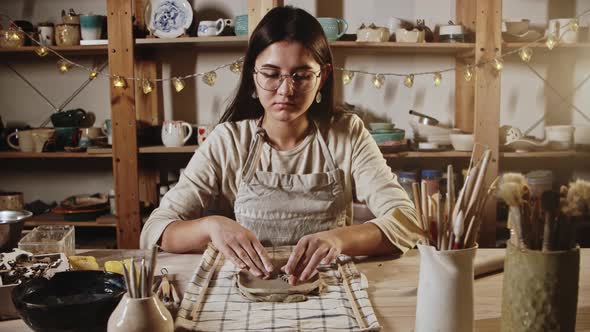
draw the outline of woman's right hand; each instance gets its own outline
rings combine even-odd
[[[233,220],[222,216],[209,216],[206,220],[208,233],[212,243],[220,252],[240,269],[248,269],[255,275],[259,277],[268,277],[273,269],[273,265],[268,254],[260,242],[252,232]]]

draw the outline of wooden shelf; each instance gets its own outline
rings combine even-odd
[[[367,42],[345,41],[335,41],[330,43],[333,50],[344,49],[348,51],[355,51],[375,53],[376,52],[401,53],[441,54],[455,55],[461,53],[468,53],[473,52],[475,48],[475,44],[471,43],[408,43],[386,42]]]
[[[180,46],[182,45],[200,47],[237,47],[246,48],[248,43],[248,36],[217,36],[215,37],[192,37],[170,38],[148,38],[136,39],[135,42],[138,47],[160,47],[169,45]]]
[[[28,152],[10,151],[8,152],[0,152],[0,159],[65,159],[69,158],[73,159],[86,158],[112,158],[112,152],[104,153],[99,153],[77,152],[44,152],[40,153],[34,152]]]
[[[551,151],[529,152],[501,152],[501,156],[507,158],[568,158],[590,158],[590,152],[581,152],[570,150],[565,151]]]
[[[155,146],[143,147],[139,147],[139,152],[143,154],[155,154],[178,153],[188,153],[193,154],[198,147],[198,145],[186,145],[188,146],[176,147]]]
[[[106,55],[108,52],[108,45],[80,45],[76,46],[51,46],[50,48],[61,54],[66,55],[98,55],[102,54]],[[19,55],[28,54],[38,56],[35,50],[39,47],[35,46],[23,46],[25,47],[13,48],[0,48],[0,56],[5,55]],[[47,56],[55,56],[53,53],[49,52]]]
[[[546,43],[519,43],[511,42],[509,43],[503,43],[502,47],[504,51],[508,51],[518,49],[527,46],[532,49],[536,51],[544,51],[548,52],[558,50],[590,50],[590,43],[588,42],[569,44],[561,43],[555,46],[553,50],[549,50],[545,44]]]
[[[47,213],[45,214],[39,215],[31,217],[29,220],[25,221],[25,227],[34,227],[44,225],[71,225],[77,227],[117,227],[117,217],[113,215],[104,215],[97,218],[97,220],[87,221],[65,221],[63,215],[59,214],[51,213]]]
[[[451,151],[430,152],[414,151],[410,151],[395,153],[390,153],[384,152],[383,155],[386,158],[469,158],[472,154],[469,152],[458,151],[450,150]]]

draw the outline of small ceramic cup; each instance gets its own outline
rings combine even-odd
[[[214,36],[219,35],[224,31],[226,24],[225,20],[223,19],[219,19],[216,21],[212,21],[204,20],[206,21],[201,21],[198,26],[198,36]]]
[[[47,128],[39,128],[37,129],[33,129],[32,132],[33,146],[34,152],[41,152],[46,151],[46,146],[53,143],[55,134],[55,129]]]
[[[197,130],[197,142],[199,145],[203,144],[211,131],[213,127],[214,126],[208,125],[198,125]]]
[[[317,18],[317,19],[321,25],[328,40],[329,41],[333,41],[337,40],[345,34],[348,28],[348,23],[344,19],[340,18],[322,17]]]
[[[12,148],[19,151],[24,152],[33,152],[34,148],[33,135],[32,137],[33,130],[20,130],[14,132],[7,136],[7,144]],[[14,143],[11,140],[14,138],[18,139],[18,141]]]
[[[112,120],[110,119],[106,119],[101,129],[102,129],[103,134],[107,136],[108,138],[108,144],[111,145],[112,145]]]
[[[54,27],[53,23],[40,23],[37,28],[37,30],[39,34],[39,41],[41,45],[46,46],[52,46],[54,43]]]
[[[246,14],[244,15],[240,15],[236,16],[234,21],[235,25],[234,29],[237,36],[243,36],[248,35],[248,15]]]
[[[169,147],[180,147],[184,145],[192,135],[192,127],[187,122],[181,121],[165,121],[162,127],[161,136],[164,146]]]
[[[63,23],[65,24],[60,24],[56,25],[55,34],[56,46],[74,46],[80,44],[80,24],[67,24]]]
[[[80,19],[81,33],[82,40],[98,40],[101,38],[102,28],[102,23],[103,19],[102,16],[96,15],[80,15]]]

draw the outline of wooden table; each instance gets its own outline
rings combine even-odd
[[[418,282],[419,256],[417,251],[411,251],[401,258],[377,259],[366,260],[358,263],[358,267],[367,277],[369,281],[368,293],[379,321],[385,331],[401,331],[406,332],[413,331],[415,319],[416,289]],[[496,332],[500,330],[500,322],[502,283],[502,274],[498,273],[480,278],[475,280],[475,331],[485,331]],[[165,267],[172,276],[179,291],[183,292],[191,277],[200,259],[200,255],[179,255],[164,253],[159,255],[159,268]],[[590,249],[583,249],[581,258],[580,281],[578,304],[577,326],[576,331],[590,331]],[[119,250],[115,251],[102,250],[86,253],[107,259],[127,257],[139,252]],[[22,320],[0,321],[0,331],[9,331],[13,332],[30,331]],[[502,255],[503,249],[480,249],[477,254],[476,263],[492,256]]]

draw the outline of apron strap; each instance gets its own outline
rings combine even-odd
[[[317,123],[314,119],[313,123],[316,128],[316,134],[324,157],[328,165],[329,170],[331,171],[335,171],[336,169],[335,163],[331,153],[325,141]]]
[[[255,135],[254,141],[251,146],[249,151],[250,151],[242,172],[242,178],[245,183],[250,183],[251,180],[258,165],[263,148],[264,138],[266,134],[265,130],[259,126]]]

